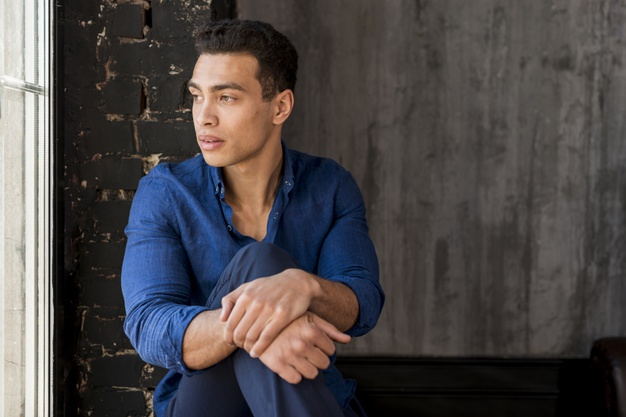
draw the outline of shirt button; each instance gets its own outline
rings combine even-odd
[[[227,229],[230,233],[232,230],[232,226],[231,225],[227,225]]]
[[[287,186],[291,186],[291,183],[289,181],[285,181],[285,183]]]
[[[278,217],[278,213],[277,211],[274,215],[274,216],[275,221]]]

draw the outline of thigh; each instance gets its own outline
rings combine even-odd
[[[297,384],[290,384],[268,368],[259,359],[251,358],[245,351],[239,350],[232,354],[235,373],[239,379],[239,384],[248,404],[256,417],[345,417],[337,401],[326,385],[322,373],[312,380],[305,379]]]
[[[242,394],[233,371],[231,356],[202,373],[189,377],[183,376],[180,382],[177,393],[168,405],[166,417],[249,417],[253,416]]]

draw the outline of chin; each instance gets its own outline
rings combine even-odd
[[[206,164],[217,168],[221,168],[227,165],[226,164],[218,158],[213,157],[205,154],[203,152],[203,158]]]

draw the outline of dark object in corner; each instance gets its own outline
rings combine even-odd
[[[626,417],[626,337],[607,337],[595,341],[591,351],[591,360],[593,369],[595,390],[594,395],[594,408],[600,412],[599,416],[608,417]]]

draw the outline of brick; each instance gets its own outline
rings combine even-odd
[[[142,5],[136,4],[122,4],[118,5],[110,18],[111,23],[111,35],[114,36],[140,39],[143,38],[143,31],[145,23],[145,11]]]
[[[147,41],[145,42],[136,42],[128,43],[112,42],[109,50],[110,56],[110,69],[112,72],[121,76],[133,76],[144,75],[142,68],[142,63],[148,53],[148,49],[154,45]]]
[[[97,49],[94,44],[94,40],[103,29],[97,25],[86,25],[84,27],[77,22],[80,18],[76,18],[75,24],[68,24],[64,25],[64,31],[67,39],[72,39],[72,42],[64,42],[63,56],[65,63],[64,67],[65,85],[77,88],[83,88],[92,85],[94,81],[104,79],[104,66],[99,63],[97,53]],[[81,2],[84,3],[93,3],[91,2]]]
[[[173,45],[162,44],[150,49],[145,56],[145,61],[142,74],[148,76],[162,76],[165,83],[168,83],[172,76],[181,76],[185,82],[191,77],[197,58],[197,54],[194,45],[189,41],[185,42],[178,42]]]
[[[139,384],[139,380],[142,374],[142,370],[145,364],[136,353],[129,354],[106,356],[92,360],[88,377],[88,382],[91,387],[137,387]]]
[[[148,415],[147,410],[145,397],[143,393],[139,391],[101,390],[96,390],[83,393],[83,408],[89,411],[90,417],[135,417]]]
[[[84,337],[88,340],[90,344],[101,345],[107,350],[112,351],[116,351],[133,348],[129,340],[123,330],[123,318],[119,317],[115,317],[111,318],[98,316],[92,314],[92,309],[87,315],[83,323],[83,327]]]
[[[203,0],[188,0],[183,8],[179,3],[166,0],[153,0],[151,4],[152,6],[152,34],[156,40],[166,41],[178,38],[186,40],[190,39],[193,31],[197,27],[197,22],[209,15],[210,2]]]
[[[98,345],[94,345],[88,342],[81,332],[78,342],[78,351],[77,349],[78,356],[85,360],[90,360],[94,358],[101,358],[103,355],[103,347]],[[80,368],[81,374],[86,374],[86,369]]]
[[[131,201],[118,200],[114,201],[103,201],[96,203],[93,209],[93,219],[95,223],[96,232],[101,233],[123,233],[124,229],[128,223],[128,219],[132,202]]]
[[[98,16],[102,11],[102,6],[106,2],[95,2],[75,1],[64,3],[64,8],[65,16],[69,22],[79,22],[85,20],[87,16]]]
[[[143,110],[143,84],[138,80],[125,77],[111,79],[103,85],[103,102],[102,109],[105,113],[112,114],[120,114],[139,115]]]
[[[140,387],[147,389],[154,389],[167,373],[166,369],[151,365],[147,364],[143,369],[142,375],[140,379]]]
[[[139,159],[127,159],[103,158],[98,160],[85,163],[82,169],[82,179],[86,181],[86,186],[90,187],[95,185],[98,189],[125,189],[136,190],[139,181],[143,175],[143,162]]]
[[[162,112],[173,112],[187,110],[186,116],[191,119],[190,105],[191,103],[191,97],[188,92],[187,83],[189,77],[186,73],[185,75],[172,76],[166,77],[162,76],[158,77],[153,77],[149,80],[147,92],[148,98],[148,106],[151,111]]]
[[[84,124],[88,126],[85,130],[85,136],[83,142],[83,151],[89,156],[96,154],[125,153],[128,154],[134,152],[134,141],[132,123],[128,121],[86,120]]]
[[[145,154],[151,154],[162,153],[170,155],[174,154],[183,155],[193,155],[198,153],[199,149],[196,140],[193,123],[189,122],[172,122],[164,123],[156,122],[138,121],[136,124],[138,134],[140,153]]]
[[[81,270],[86,271],[95,268],[120,268],[122,264],[125,248],[125,243],[88,243],[83,245],[83,252],[80,257]]]
[[[81,305],[86,306],[96,314],[106,317],[113,317],[125,315],[124,302],[121,289],[121,284],[119,272],[116,274],[101,274],[92,271],[81,276],[80,281],[80,299]]]

